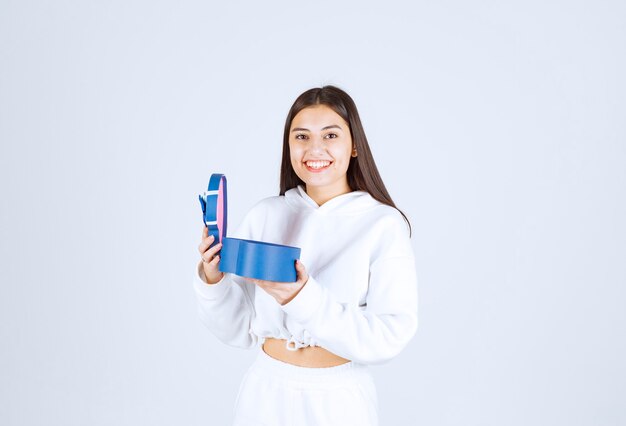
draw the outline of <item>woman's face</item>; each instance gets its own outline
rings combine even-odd
[[[289,141],[291,164],[297,176],[305,182],[307,193],[319,204],[335,196],[350,192],[346,174],[351,156],[356,156],[353,145],[348,123],[339,115],[326,105],[315,105],[302,110],[293,118],[290,128]]]

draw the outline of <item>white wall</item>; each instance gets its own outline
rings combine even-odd
[[[0,425],[226,425],[240,379],[255,354],[221,345],[199,322],[191,282],[202,224],[197,196],[213,171],[229,175],[230,223],[234,226],[253,202],[277,192],[283,119],[296,96],[310,87],[331,83],[346,89],[356,101],[381,173],[394,199],[412,220],[420,284],[420,331],[405,352],[389,363],[375,368],[383,425],[569,425],[621,425],[626,423],[625,318],[626,251],[625,4],[619,1],[450,1],[366,3],[362,2],[204,2],[124,1],[104,2],[0,0],[0,227]]]

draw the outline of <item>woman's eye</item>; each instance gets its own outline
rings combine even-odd
[[[338,135],[333,133],[329,133],[331,134],[327,134],[326,137],[330,139],[333,139],[338,137]]]
[[[299,140],[303,140],[307,138],[307,135],[303,134],[296,134],[295,137],[295,139]]]

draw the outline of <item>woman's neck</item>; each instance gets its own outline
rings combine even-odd
[[[336,197],[353,191],[350,188],[347,183],[345,185],[337,186],[336,188],[320,187],[308,185],[305,185],[305,190],[308,196],[316,202],[320,206],[332,199]]]

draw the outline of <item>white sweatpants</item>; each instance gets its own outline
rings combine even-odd
[[[246,373],[241,383],[235,406],[235,426],[328,426],[341,425],[376,426],[378,422],[377,413],[377,398],[375,386],[367,366],[350,362],[339,366],[326,368],[311,368],[295,366],[272,358],[261,349],[255,361]]]

